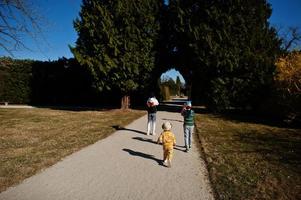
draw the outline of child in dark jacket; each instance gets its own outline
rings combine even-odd
[[[194,118],[195,114],[193,110],[191,109],[192,105],[190,101],[188,101],[184,106],[181,112],[181,114],[184,118],[184,122],[183,126],[184,132],[184,139],[186,151],[187,153],[191,147],[192,137],[192,136],[194,129]]]

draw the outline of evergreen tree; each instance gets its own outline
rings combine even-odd
[[[122,96],[122,108],[128,108],[129,104],[129,94],[133,91],[146,86],[145,82],[149,79],[155,63],[155,55],[154,48],[159,28],[158,16],[161,3],[160,1],[152,0],[134,1],[136,0],[83,0],[83,2],[79,18],[75,20],[74,26],[79,36],[76,43],[76,47],[71,49],[76,59],[83,65],[89,69],[94,80],[94,87],[100,91],[107,90],[114,90],[119,91]]]
[[[254,107],[260,99],[261,94],[265,92],[272,80],[276,56],[280,51],[280,41],[277,37],[275,30],[269,26],[268,19],[271,14],[271,9],[269,4],[264,0],[249,1],[231,0],[227,1],[221,0],[205,1],[207,0],[170,0],[170,13],[175,19],[174,28],[175,46],[178,48],[176,53],[180,64],[186,68],[181,71],[187,81],[193,80],[192,92],[192,97],[194,101],[202,99],[210,107],[214,109],[220,110],[229,106]]]

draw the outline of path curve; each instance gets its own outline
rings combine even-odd
[[[10,188],[0,194],[0,200],[114,200],[158,200],[162,199],[185,200],[209,200],[213,199],[212,190],[209,183],[206,168],[204,162],[200,157],[195,144],[193,144],[192,149],[189,153],[185,153],[183,147],[182,118],[179,113],[163,112],[158,112],[157,117],[157,133],[161,132],[161,124],[168,119],[173,125],[172,131],[176,134],[177,146],[174,152],[174,156],[172,168],[167,168],[161,165],[162,153],[162,146],[156,144],[155,142],[158,136],[145,136],[147,116],[143,116],[129,125],[123,130],[118,130],[114,134],[87,147],[65,158],[56,164],[25,180],[21,184]]]

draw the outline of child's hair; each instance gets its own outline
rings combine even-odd
[[[162,125],[162,129],[166,131],[167,131],[171,130],[172,126],[170,122],[168,120],[166,123],[165,121]]]

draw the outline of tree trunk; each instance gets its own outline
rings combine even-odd
[[[187,95],[189,100],[191,100],[192,96],[192,83],[190,83],[187,88]]]
[[[130,105],[130,96],[126,95],[124,95],[121,100],[121,109],[125,110],[128,109],[129,109]]]

